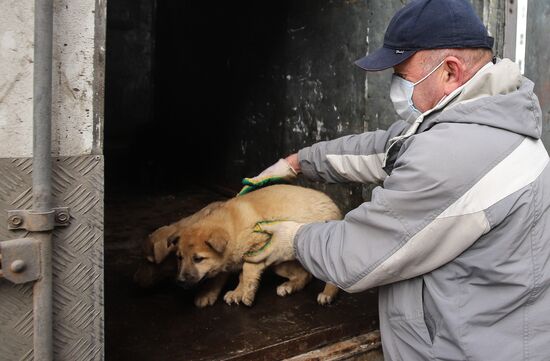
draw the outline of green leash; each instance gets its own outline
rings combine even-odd
[[[241,190],[236,196],[240,196],[248,193],[258,189],[277,184],[288,184],[289,182],[284,179],[280,177],[271,177],[256,181],[252,181],[251,178],[244,178],[241,183],[245,186]]]

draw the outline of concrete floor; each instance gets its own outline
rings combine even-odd
[[[338,341],[369,332],[377,328],[377,297],[374,291],[354,295],[342,293],[333,305],[326,307],[319,306],[316,302],[316,295],[324,285],[319,281],[311,282],[303,291],[286,298],[278,297],[275,292],[276,285],[283,280],[268,272],[263,280],[253,307],[239,306],[228,306],[219,300],[214,306],[198,310],[193,304],[193,290],[182,290],[169,281],[163,282],[150,289],[142,289],[133,283],[132,276],[142,260],[140,243],[146,235],[156,228],[192,213],[214,200],[224,199],[218,193],[201,188],[193,188],[175,195],[160,195],[154,196],[130,195],[107,197],[106,208],[105,266],[106,356],[106,360],[174,360],[279,360],[313,350]],[[226,288],[231,289],[236,285],[236,276]]]

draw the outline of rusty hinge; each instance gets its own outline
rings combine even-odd
[[[0,276],[16,284],[24,283],[36,280],[40,277],[40,242],[31,238],[23,238],[0,242]]]

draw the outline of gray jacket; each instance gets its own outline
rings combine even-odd
[[[548,153],[541,141],[541,110],[531,81],[521,76],[517,66],[508,59],[489,64],[477,73],[475,77],[447,98],[435,109],[424,114],[412,125],[401,121],[394,124],[386,131],[380,130],[315,144],[298,152],[302,171],[310,179],[328,182],[356,182],[381,184],[373,191],[372,200],[349,212],[342,221],[309,224],[301,227],[295,238],[295,251],[298,258],[316,277],[334,283],[348,292],[357,292],[379,286],[379,309],[383,348],[386,360],[550,360],[550,170]]]

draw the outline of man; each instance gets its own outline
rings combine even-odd
[[[272,234],[271,243],[262,251],[247,258],[248,262],[276,263],[296,258],[318,278],[335,284],[349,292],[357,292],[379,286],[379,309],[383,348],[386,360],[550,360],[550,174],[549,157],[541,141],[541,111],[530,80],[522,77],[517,66],[507,59],[492,64],[492,40],[467,0],[422,0],[411,2],[395,14],[388,27],[382,48],[356,62],[366,71],[376,71],[394,67],[390,98],[401,118],[386,131],[380,130],[315,144],[278,162],[247,183],[254,184],[274,178],[294,178],[297,172],[316,181],[375,183],[381,185],[372,192],[372,200],[349,212],[342,221],[306,224],[278,222],[261,226],[264,231]]]

